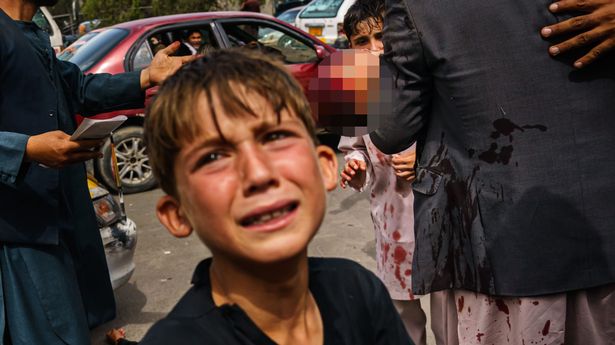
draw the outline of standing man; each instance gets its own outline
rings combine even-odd
[[[557,40],[542,40],[540,30],[570,17],[551,12],[545,2],[528,1],[388,0],[384,36],[385,58],[397,71],[398,96],[393,121],[371,134],[372,142],[384,153],[398,152],[417,139],[417,178],[414,183],[416,246],[412,272],[414,293],[423,294],[452,288],[457,298],[458,331],[461,344],[606,344],[613,339],[615,311],[615,229],[615,183],[615,161],[611,158],[615,148],[615,65],[608,59],[600,59],[581,69],[571,67],[576,57],[568,54],[547,55],[547,47],[559,44]]]
[[[117,75],[85,75],[73,64],[57,60],[50,45],[48,36],[31,21],[39,6],[53,6],[56,0],[0,0],[0,303],[0,343],[5,344],[26,345],[89,344],[89,328],[115,317],[115,305],[102,245],[86,183],[85,167],[81,162],[101,155],[96,150],[101,141],[69,141],[69,134],[75,130],[74,115],[78,113],[87,115],[143,106],[145,88],[159,83],[192,57],[180,59],[168,57],[180,44],[176,43],[158,53],[149,68],[142,71]]]

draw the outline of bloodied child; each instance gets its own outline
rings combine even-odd
[[[308,103],[299,84],[280,65],[254,52],[227,50],[216,52],[185,67],[163,85],[147,116],[146,136],[154,171],[166,193],[157,203],[157,216],[172,235],[181,238],[195,232],[213,254],[197,266],[192,281],[193,285],[168,316],[153,326],[140,344],[363,344],[411,344],[384,286],[374,275],[357,264],[343,259],[307,258],[307,246],[321,224],[326,208],[326,191],[334,189],[337,182],[337,164],[334,152],[326,146],[318,146]]]

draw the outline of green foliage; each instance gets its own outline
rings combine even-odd
[[[221,1],[215,0],[85,0],[81,10],[83,20],[96,19],[101,19],[104,26],[108,26],[118,23],[146,17],[183,13],[200,12],[221,9],[240,0],[225,0]]]

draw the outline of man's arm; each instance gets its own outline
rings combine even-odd
[[[370,134],[371,140],[380,151],[389,154],[400,152],[409,147],[416,139],[417,135],[426,124],[429,116],[429,106],[431,94],[431,78],[428,72],[419,35],[403,0],[387,0],[386,5],[386,11],[384,21],[384,32],[383,41],[385,50],[384,59],[391,67],[395,84],[393,114],[385,122],[383,126]]]
[[[615,51],[615,0],[563,0],[554,3],[549,6],[549,10],[555,13],[579,12],[584,14],[544,28],[540,31],[543,37],[548,38],[572,35],[576,35],[571,38],[553,46],[549,47],[549,53],[554,56],[560,54],[577,50],[583,47],[592,47],[590,51],[574,62],[574,67],[581,68],[590,64],[607,54]]]
[[[175,57],[168,56],[177,50],[180,42],[175,42],[156,54],[149,67],[139,71],[124,73],[113,75],[104,73],[84,75],[77,66],[69,62],[57,60],[61,75],[68,87],[66,91],[70,93],[67,98],[72,104],[74,110],[81,115],[93,115],[116,110],[142,108],[144,101],[144,94],[143,90],[160,84],[179,69],[182,65],[193,60],[199,56]]]

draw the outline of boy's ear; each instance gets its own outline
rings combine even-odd
[[[319,163],[325,186],[328,191],[331,191],[335,189],[337,185],[338,169],[338,165],[337,158],[334,151],[330,147],[323,145],[317,146],[316,151],[318,157]]]
[[[160,221],[173,236],[180,238],[189,236],[192,231],[192,227],[186,217],[184,216],[179,203],[174,197],[167,195],[160,198],[156,206],[156,210],[157,216]]]

